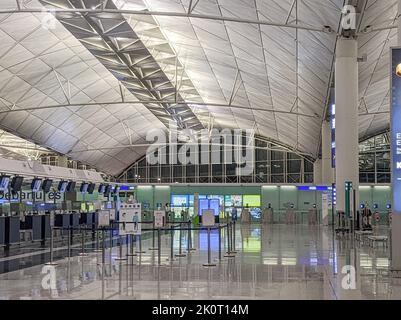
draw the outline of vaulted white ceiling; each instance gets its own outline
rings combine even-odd
[[[38,144],[92,165],[109,174],[117,174],[145,153],[145,135],[152,128],[164,129],[170,119],[179,122],[182,128],[220,127],[225,128],[254,128],[257,133],[312,157],[318,157],[321,124],[325,116],[331,85],[335,49],[344,0],[108,0],[69,0],[20,1],[20,8],[37,12],[13,13],[4,11],[17,9],[16,0],[1,0],[0,8],[0,127]],[[397,29],[385,29],[394,25],[397,14],[396,1],[359,0],[358,5],[362,10],[358,27],[359,55],[367,53],[367,62],[360,62],[360,137],[364,138],[389,127],[389,83],[388,79],[389,47],[396,45]],[[104,2],[109,9],[157,11],[162,14],[94,13],[56,13],[57,20],[45,12],[39,12],[43,8],[99,8]],[[287,27],[247,23],[243,20],[256,20],[291,26]],[[385,30],[363,33],[368,26]],[[325,26],[331,26],[333,33],[321,32]],[[306,28],[292,28],[295,23]],[[122,95],[127,102],[121,103]]]

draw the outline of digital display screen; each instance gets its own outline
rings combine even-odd
[[[100,184],[98,189],[98,193],[101,194],[103,194],[104,193],[106,189],[106,185],[102,184]]]
[[[77,182],[71,181],[68,183],[67,190],[68,192],[72,192],[75,191],[76,183]]]
[[[9,183],[10,179],[10,177],[8,176],[3,175],[1,176],[0,177],[0,191],[6,191],[8,188]]]
[[[107,185],[105,189],[104,195],[107,196],[110,194],[112,187],[111,185]]]
[[[31,184],[31,188],[33,192],[38,192],[40,189],[42,181],[41,179],[33,179]]]
[[[60,181],[58,185],[58,191],[62,193],[63,193],[67,190],[68,184],[68,182],[66,181]]]
[[[49,179],[46,179],[43,181],[42,188],[45,193],[48,193],[50,191],[53,181]]]
[[[23,177],[18,176],[14,176],[11,183],[11,189],[15,192],[21,191],[23,181]]]
[[[80,192],[82,193],[86,193],[88,190],[88,183],[82,183],[80,188]]]
[[[260,208],[251,208],[250,210],[250,214],[252,218],[257,220],[261,218],[261,213],[262,213]]]
[[[203,211],[203,210],[207,210],[209,207],[209,200],[207,199],[199,199],[199,210],[198,215],[201,216]]]
[[[401,196],[400,198],[401,190],[401,48],[392,48],[391,53],[391,88],[390,98],[391,104],[391,116],[390,114],[391,124],[390,126],[391,130],[391,156],[392,160],[391,165],[391,173],[393,200],[393,213],[397,215],[401,214]]]
[[[188,207],[189,205],[189,196],[187,195],[172,195],[171,198],[171,202],[173,207]]]
[[[225,195],[224,198],[225,203],[225,207],[232,207],[236,206],[237,207],[241,207],[242,205],[242,196],[240,195]]]
[[[89,194],[93,194],[93,193],[95,189],[95,184],[91,183],[90,183],[87,188],[88,195]]]
[[[224,205],[224,196],[222,195],[210,195],[209,194],[208,199],[215,199],[219,200],[219,205],[222,206]]]
[[[214,213],[215,216],[219,216],[220,210],[220,208],[219,199],[210,199],[209,202],[209,209],[211,209],[215,212]]]
[[[260,207],[261,205],[261,199],[260,195],[243,195],[243,206],[246,207],[246,206],[251,207]]]

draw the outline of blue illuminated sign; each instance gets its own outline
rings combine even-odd
[[[332,189],[332,187],[324,186],[297,186],[297,189],[300,191],[331,191]]]
[[[335,120],[335,104],[333,103],[331,107],[331,149],[331,156],[332,168],[335,168],[336,164],[335,160],[336,156],[336,152],[335,133],[335,127],[336,129]]]
[[[392,181],[393,203],[393,212],[396,214],[401,214],[401,48],[392,48],[391,53],[391,95],[391,139],[392,161]]]

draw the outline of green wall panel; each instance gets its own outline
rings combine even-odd
[[[150,209],[153,209],[154,207],[154,187],[152,186],[138,186],[137,189],[136,196],[137,201],[141,203],[148,203],[150,207]]]
[[[278,208],[280,201],[280,188],[276,186],[262,186],[261,190],[262,202],[262,207],[267,207],[269,203],[270,203],[273,208]]]
[[[136,199],[140,202],[145,203],[149,203],[151,210],[155,207],[157,203],[170,203],[171,198],[171,194],[193,194],[197,192],[204,195],[229,195],[257,194],[261,195],[261,199],[262,207],[266,207],[270,202],[273,208],[280,210],[284,210],[286,204],[294,203],[296,210],[309,210],[315,203],[320,210],[322,202],[321,197],[322,192],[314,191],[298,191],[296,187],[282,186],[281,187],[275,186],[216,186],[173,186],[138,186],[136,190]],[[377,186],[373,187],[362,187],[360,190],[360,202],[367,202],[372,209],[375,202],[379,205],[379,211],[385,211],[387,203],[391,203],[391,188],[383,186]]]
[[[170,187],[168,186],[155,186],[154,189],[154,204],[156,207],[158,203],[162,203],[162,207],[164,207],[166,203],[170,203],[170,198],[171,200],[170,193]]]

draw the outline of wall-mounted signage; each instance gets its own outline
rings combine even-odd
[[[154,212],[154,227],[157,228],[162,228],[165,226],[166,222],[166,215],[164,210],[157,210],[155,211]]]
[[[393,203],[393,214],[401,214],[401,70],[401,48],[392,48],[391,53],[391,119],[391,139],[392,161],[392,181]]]
[[[324,186],[297,186],[298,191],[331,191],[332,189],[332,187]]]

